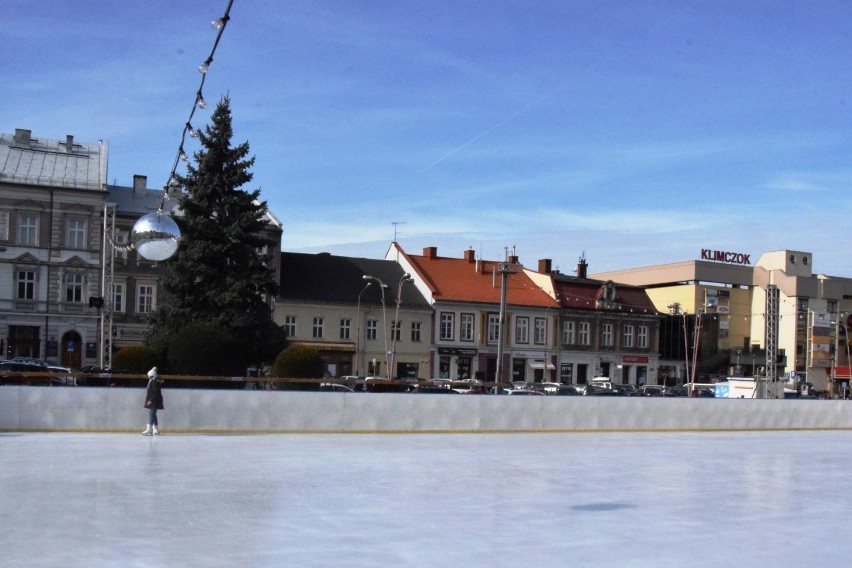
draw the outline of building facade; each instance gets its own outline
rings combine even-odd
[[[35,138],[30,130],[16,129],[14,135],[0,133],[0,344],[6,357],[27,357],[71,367],[97,364],[98,357],[99,315],[97,308],[90,305],[90,297],[101,297],[101,216],[106,190],[108,146],[104,143],[88,144],[75,141],[70,135],[63,141]]]
[[[326,374],[331,377],[354,376],[370,376],[409,379],[425,379],[430,377],[428,359],[432,326],[431,308],[397,263],[383,260],[335,256],[326,253],[314,254],[282,252],[280,286],[274,309],[274,321],[283,326],[290,344],[310,345],[320,351]]]
[[[836,394],[849,387],[850,375],[848,330],[852,311],[852,279],[815,273],[812,254],[804,251],[780,250],[763,253],[752,266],[750,254],[703,251],[700,260],[599,273],[592,276],[644,287],[658,310],[682,316],[686,322],[689,342],[707,347],[697,360],[715,361],[716,374],[764,376],[775,364],[777,378],[805,380],[818,389]],[[767,352],[777,354],[767,361]],[[778,323],[767,327],[767,321]],[[709,372],[713,365],[704,367]]]
[[[433,378],[456,380],[471,378],[489,382],[555,382],[585,384],[597,376],[607,376],[617,383],[656,384],[659,316],[642,289],[587,279],[584,274],[576,278],[553,272],[547,259],[539,261],[537,270],[526,269],[513,254],[503,262],[477,259],[474,250],[467,250],[461,258],[439,257],[436,247],[426,247],[420,255],[406,253],[397,242],[392,244],[385,258],[399,263],[415,279],[415,284],[432,307],[434,321],[430,363]]]

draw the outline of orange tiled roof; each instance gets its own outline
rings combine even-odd
[[[501,261],[476,261],[471,254],[468,258],[455,258],[405,254],[408,260],[423,280],[429,284],[435,301],[449,301],[499,304],[501,299]],[[547,307],[555,305],[554,299],[537,286],[523,271],[520,265],[510,264],[507,286],[507,304],[518,306]]]

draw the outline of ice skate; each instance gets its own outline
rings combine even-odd
[[[152,430],[152,425],[148,424],[146,428],[142,433],[144,435],[153,435],[154,432]]]

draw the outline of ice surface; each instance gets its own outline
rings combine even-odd
[[[852,431],[798,431],[794,432],[529,434],[243,435],[236,436],[33,433],[0,433],[0,564],[6,567],[61,566],[111,567],[240,566],[467,566],[651,566],[655,567],[788,566],[847,566],[852,552],[847,523],[852,515]]]

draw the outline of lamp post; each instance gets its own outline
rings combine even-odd
[[[549,335],[548,334],[549,325],[548,314],[549,309],[555,307],[560,307],[558,294],[556,293],[553,305],[548,305],[545,309],[544,351],[544,363],[542,376],[543,378],[543,382],[550,382],[548,375],[549,371],[548,352]],[[558,331],[553,335],[558,335]],[[557,344],[557,350],[558,348],[558,342]],[[557,363],[558,361],[558,355],[557,357]]]
[[[390,352],[390,361],[388,370],[389,374],[389,378],[393,379],[394,370],[397,335],[400,331],[399,324],[399,313],[401,301],[401,296],[403,285],[413,281],[409,273],[405,273],[399,281],[397,290],[394,320],[392,322],[393,327],[392,334],[392,344]]]
[[[832,364],[831,379],[830,392],[833,397],[834,387],[837,377],[836,368],[839,362],[839,339],[841,326],[844,331],[844,341],[846,345],[847,362],[846,360],[847,368],[850,367],[849,351],[849,339],[848,335],[849,331],[847,325],[840,321],[841,317],[846,313],[838,313],[835,322],[835,331],[834,352]],[[849,374],[847,370],[847,381],[849,377]]]
[[[374,276],[365,274],[362,278],[365,280],[374,281],[379,284],[381,291],[381,299],[383,320],[384,334],[385,353],[386,373],[389,366],[388,361],[389,349],[388,351],[387,332],[386,306],[385,301],[385,291],[387,287],[380,279]]]
[[[355,375],[360,377],[360,366],[361,362],[360,343],[361,315],[361,296],[373,282],[368,281],[363,289],[359,292],[357,300],[356,319],[356,331],[355,354]]]

